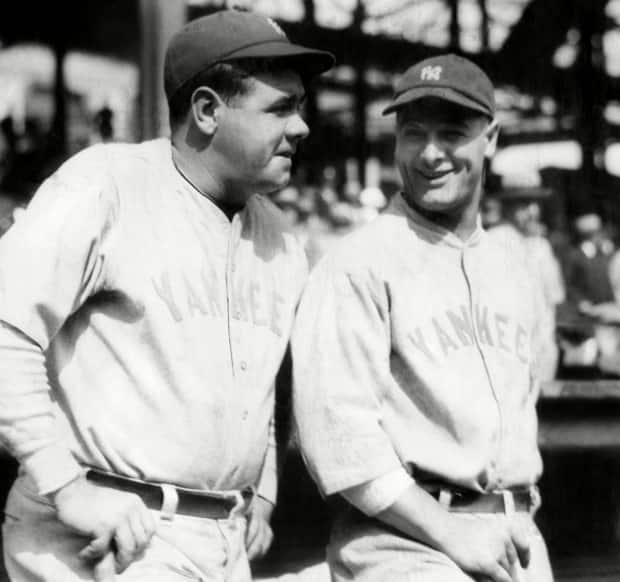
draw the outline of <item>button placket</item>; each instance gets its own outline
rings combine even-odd
[[[227,300],[230,307],[229,316],[229,337],[233,374],[238,360],[238,352],[241,347],[241,333],[239,329],[242,314],[240,309],[233,300],[234,296],[232,291],[235,287],[234,277],[237,269],[236,267],[237,261],[236,256],[238,243],[242,226],[239,215],[235,214],[229,225],[228,238],[228,249],[226,259],[226,265],[227,291],[228,295]]]

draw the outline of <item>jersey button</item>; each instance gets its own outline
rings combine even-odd
[[[240,364],[240,368],[243,372],[244,371],[247,369],[247,365],[246,361],[242,361]]]
[[[247,410],[242,413],[242,420],[247,420],[248,416],[248,412]]]

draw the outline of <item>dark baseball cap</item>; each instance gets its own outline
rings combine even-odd
[[[335,59],[331,53],[291,43],[287,36],[276,22],[269,18],[253,12],[236,10],[223,10],[191,21],[175,34],[170,41],[166,52],[164,66],[164,86],[166,95],[169,102],[178,90],[197,75],[215,64],[249,58],[280,58],[290,60],[292,67],[305,77],[313,77],[328,70],[334,65]]]
[[[418,99],[429,97],[433,97],[446,100],[466,108],[480,112],[491,118],[495,115],[494,87],[488,76],[476,65],[467,59],[454,54],[446,54],[425,59],[406,70],[396,83],[393,101],[382,113],[386,115]]]

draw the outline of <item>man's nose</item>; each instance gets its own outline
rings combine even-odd
[[[421,157],[424,162],[429,165],[433,165],[442,160],[444,156],[444,151],[440,144],[434,137],[429,137],[423,146],[421,153]]]
[[[287,135],[289,139],[293,139],[297,141],[304,139],[309,135],[309,128],[307,124],[303,118],[300,113],[295,113],[288,122],[287,127]]]

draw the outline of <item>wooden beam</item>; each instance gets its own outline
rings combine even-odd
[[[163,89],[163,66],[166,47],[169,39],[186,21],[187,17],[186,0],[140,0],[141,41],[140,60],[140,85],[141,139],[148,139],[169,134],[167,105]]]
[[[582,450],[620,449],[620,417],[613,419],[583,418],[571,418],[547,420],[540,419],[538,444],[542,449],[565,450],[571,450],[575,451]]]

